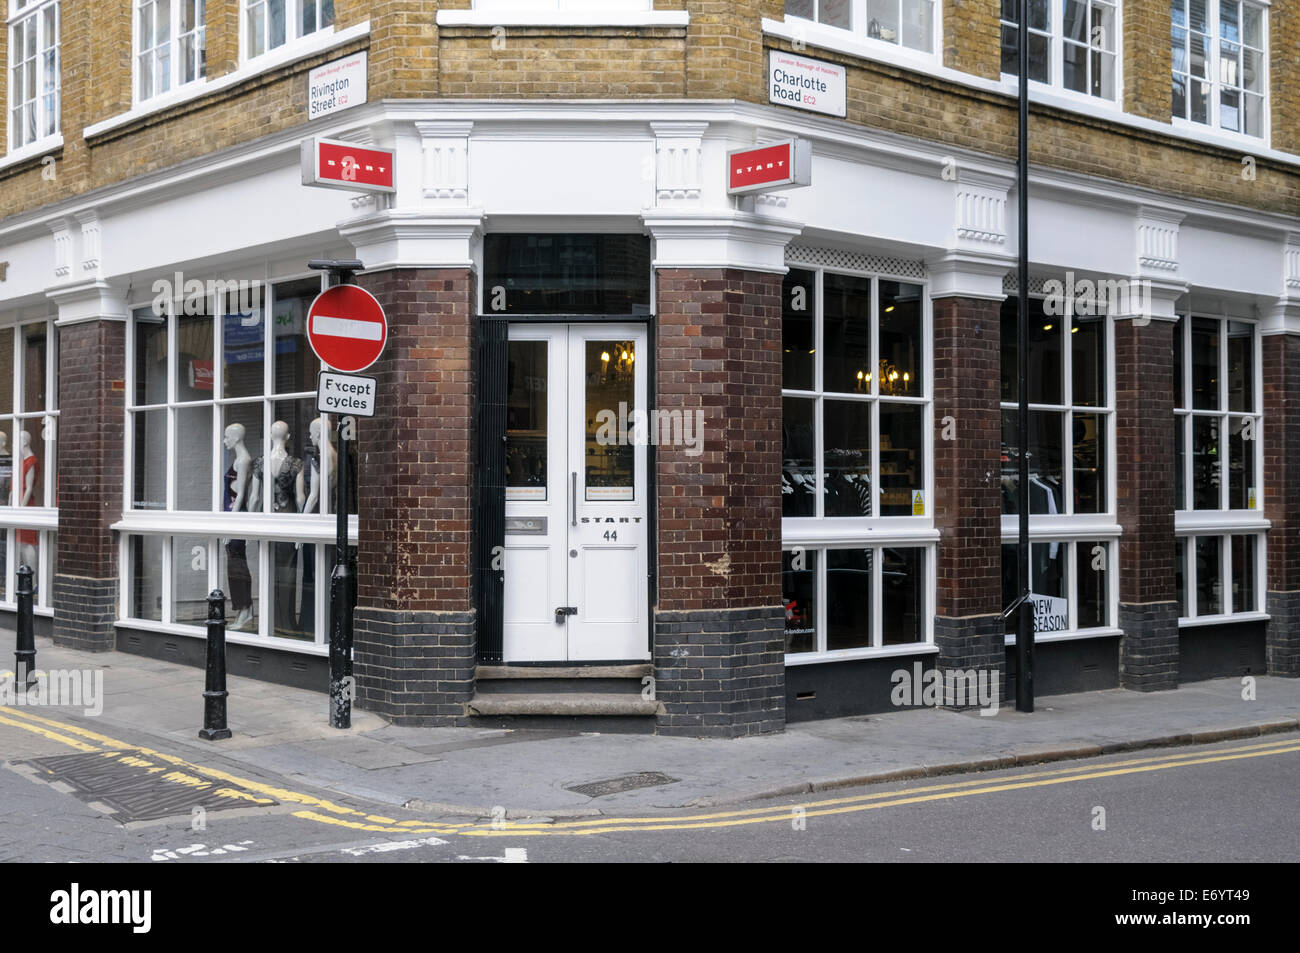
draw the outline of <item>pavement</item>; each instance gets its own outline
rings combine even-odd
[[[1146,748],[1211,742],[1300,730],[1300,680],[1257,677],[1252,699],[1239,677],[1185,684],[1176,691],[1141,693],[1118,690],[1040,697],[1030,715],[1003,706],[994,716],[934,709],[916,709],[788,725],[783,733],[739,739],[700,739],[570,731],[399,727],[374,714],[354,709],[350,730],[328,727],[327,695],[234,676],[228,678],[230,739],[210,743],[197,738],[203,715],[203,669],[121,653],[88,653],[54,646],[48,638],[37,638],[37,670],[103,670],[102,713],[64,706],[41,713],[109,735],[117,733],[193,761],[216,760],[247,771],[415,811],[482,817],[562,818],[701,808],[861,785],[1096,756]],[[0,630],[0,673],[11,671],[14,633]]]

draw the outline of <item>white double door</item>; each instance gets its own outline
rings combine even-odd
[[[503,646],[505,662],[648,660],[647,586],[648,498],[646,441],[633,425],[647,407],[646,331],[644,325],[592,323],[565,325],[515,325],[509,331],[508,354]]]

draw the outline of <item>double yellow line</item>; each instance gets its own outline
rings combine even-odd
[[[1195,755],[1186,752],[1106,762],[1090,769],[1077,766],[1023,773],[1001,778],[982,778],[814,801],[681,816],[633,817],[604,817],[567,821],[452,823],[397,819],[355,810],[315,796],[252,781],[144,747],[129,744],[80,727],[13,708],[1,708],[0,723],[17,727],[86,752],[101,752],[129,764],[137,757],[160,761],[196,775],[232,785],[250,793],[301,806],[293,815],[302,819],[357,830],[380,833],[424,833],[487,837],[578,836],[638,831],[671,831],[723,828],[766,823],[787,823],[812,817],[827,816],[1105,778],[1300,752],[1300,737],[1293,734],[1271,741],[1211,750]]]

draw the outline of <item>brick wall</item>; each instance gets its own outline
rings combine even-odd
[[[93,650],[107,650],[113,646],[118,566],[115,534],[108,528],[122,513],[123,468],[125,324],[119,321],[94,321],[69,325],[60,330],[59,363],[60,453],[57,459],[59,518],[54,590],[55,642]]]
[[[1117,320],[1115,327],[1117,516],[1124,532],[1120,544],[1120,625],[1124,632],[1120,648],[1120,676],[1123,687],[1144,691],[1177,688],[1179,673],[1178,629],[1175,586],[1173,360],[1173,323],[1154,319],[1144,326],[1133,320]]]
[[[460,97],[725,98],[766,104],[765,47],[791,48],[758,33],[762,16],[783,19],[783,0],[657,0],[656,9],[687,9],[691,24],[684,28],[507,28],[498,50],[492,28],[436,28],[436,6],[416,0],[379,0],[373,4],[339,3],[338,28],[369,20],[372,34],[363,40],[258,76],[247,83],[150,116],[87,143],[80,138],[83,126],[117,115],[130,103],[131,18],[120,3],[66,8],[63,24],[63,148],[57,183],[41,179],[39,159],[0,170],[0,218],[305,122],[305,72],[320,63],[360,49],[369,49],[371,99]],[[1042,107],[1034,107],[1031,158],[1035,163],[1143,186],[1275,211],[1300,212],[1300,178],[1295,169],[1259,157],[1255,181],[1241,178],[1241,153]],[[1011,158],[1015,149],[1015,100],[809,45],[805,53],[846,65],[848,72],[848,121]],[[1169,14],[1162,0],[1134,0],[1123,5],[1125,105],[1136,114],[1163,122],[1169,118]],[[998,78],[1000,61],[997,0],[944,0],[944,63],[984,78]],[[1270,11],[1274,147],[1300,151],[1300,62],[1291,54],[1300,35],[1300,17],[1289,5],[1275,4]],[[238,0],[220,0],[208,6],[208,76],[218,78],[238,65]],[[468,8],[469,0],[441,3],[442,8]]]
[[[368,435],[360,466],[360,515],[358,603],[388,609],[464,611],[470,610],[473,446],[472,398],[474,287],[473,272],[467,269],[389,270],[361,277],[358,282],[372,292],[385,308],[391,326],[384,354],[371,371],[385,397],[366,429]]]
[[[690,455],[683,446],[656,447],[658,564],[655,634],[656,693],[665,710],[658,720],[659,733],[733,736],[781,729],[784,723],[784,614],[780,600],[781,276],[732,269],[664,270],[657,272],[656,406],[662,410],[704,411],[702,454]]]
[[[471,581],[474,449],[475,277],[470,269],[399,269],[364,275],[358,279],[383,304],[390,325],[384,354],[372,370],[384,399],[367,425],[360,470],[357,608],[354,657],[358,707],[382,713],[403,725],[462,724],[473,691],[476,656],[476,624]]]
[[[1300,477],[1300,335],[1286,334],[1266,337],[1263,343],[1263,378],[1265,514],[1272,524],[1267,539],[1267,610],[1270,615],[1266,643],[1268,674],[1300,678],[1300,539],[1300,497],[1295,490]]]

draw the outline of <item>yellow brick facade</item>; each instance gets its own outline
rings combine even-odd
[[[306,122],[306,71],[354,50],[370,51],[369,98],[733,99],[766,104],[766,50],[792,48],[790,42],[761,34],[761,18],[783,19],[784,0],[655,0],[656,10],[687,10],[689,27],[437,26],[438,4],[421,0],[337,1],[336,30],[369,20],[368,36],[253,76],[241,84],[159,111],[86,140],[82,128],[122,114],[131,105],[131,8],[127,0],[64,0],[62,23],[62,149],[53,152],[58,176],[50,181],[40,155],[0,169],[0,218]],[[1294,165],[1257,156],[1254,180],[1241,176],[1242,158],[1251,150],[1211,146],[1074,112],[1035,106],[1032,124],[1032,161],[1119,181],[1292,214],[1300,213],[1300,170]],[[1015,153],[1015,99],[874,60],[820,48],[811,41],[802,52],[845,65],[849,79],[847,121],[1007,157]],[[1169,113],[1169,16],[1167,0],[1123,0],[1124,108],[1134,116],[1165,123]],[[1300,151],[1300,15],[1296,0],[1280,0],[1270,7],[1272,147],[1292,153]],[[998,0],[942,0],[942,63],[983,80],[996,80],[999,73]],[[239,67],[239,0],[210,0],[207,6],[207,75],[215,80]],[[451,0],[443,9],[468,9],[471,0]],[[0,56],[7,57],[8,30],[0,40]]]

